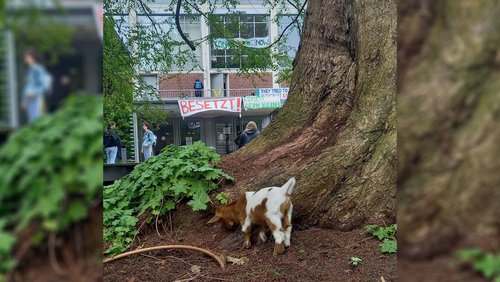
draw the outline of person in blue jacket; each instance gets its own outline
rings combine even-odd
[[[195,97],[203,97],[203,89],[204,87],[202,82],[198,79],[196,79],[194,85],[195,93]]]
[[[24,60],[29,68],[27,72],[26,78],[26,82],[22,93],[22,97],[21,108],[26,111],[28,122],[32,123],[42,115],[42,101],[44,92],[46,87],[45,83],[46,77],[45,79],[46,73],[45,68],[39,63],[39,59],[37,54],[34,49],[28,49],[24,55]]]
[[[145,122],[143,124],[143,128],[145,132],[143,138],[142,150],[140,151],[144,154],[144,158],[146,162],[151,156],[152,148],[154,142],[155,142],[153,133],[150,129],[150,127],[149,123]]]

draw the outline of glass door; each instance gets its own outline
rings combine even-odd
[[[191,145],[195,142],[201,140],[201,121],[197,120],[194,120],[190,121],[181,121],[180,127],[180,131],[181,145]]]
[[[216,152],[222,155],[232,153],[235,149],[235,145],[234,141],[236,136],[234,130],[234,123],[232,118],[227,120],[220,120],[216,121]]]
[[[159,154],[164,147],[168,145],[175,145],[174,132],[174,126],[172,121],[171,123],[164,125],[160,126],[159,130],[153,133],[157,136],[157,138],[155,150],[155,155]]]

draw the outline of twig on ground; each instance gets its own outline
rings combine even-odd
[[[190,263],[185,261],[185,260],[172,256],[166,256],[166,258],[172,258],[187,264],[191,266],[192,266],[194,265]]]
[[[193,246],[183,245],[165,245],[163,246],[151,247],[132,251],[121,254],[114,257],[110,258],[104,260],[103,263],[107,263],[115,260],[135,254],[137,254],[150,251],[168,249],[176,249],[193,250],[201,252],[208,255],[218,262],[222,269],[226,268],[225,267],[225,264],[220,257],[216,255],[208,250],[201,248]]]
[[[364,239],[363,239],[354,243],[344,247],[344,248],[348,248],[360,243],[361,243],[368,240],[373,238],[374,237],[369,237]]]
[[[161,261],[162,259],[149,255],[143,254],[139,254],[142,256],[150,258]]]
[[[178,280],[174,280],[174,282],[180,282],[191,281],[201,276],[199,275],[201,274],[198,274],[194,276],[189,278]]]
[[[203,277],[215,280],[224,281],[233,281],[235,280],[228,279],[218,278],[205,275],[202,275],[202,277]]]

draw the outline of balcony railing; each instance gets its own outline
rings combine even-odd
[[[233,97],[237,97],[252,96],[256,94],[257,89],[251,88],[253,89],[207,89],[197,90],[193,89],[187,90],[159,90],[159,94],[161,99],[166,100],[173,99],[198,97],[203,98]]]

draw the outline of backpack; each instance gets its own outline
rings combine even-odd
[[[194,88],[197,89],[202,89],[203,87],[202,83],[200,82],[202,81],[197,80],[196,79]]]
[[[153,146],[152,144],[153,147],[157,145],[156,144],[157,137],[153,132]]]
[[[53,78],[51,74],[42,66],[41,66],[39,70],[40,70],[39,74],[41,75],[42,88],[42,94],[44,95],[48,95],[52,94],[53,86]]]
[[[44,94],[47,95],[51,95],[53,90],[53,77],[50,73],[45,70],[44,73],[43,85],[44,89]]]

